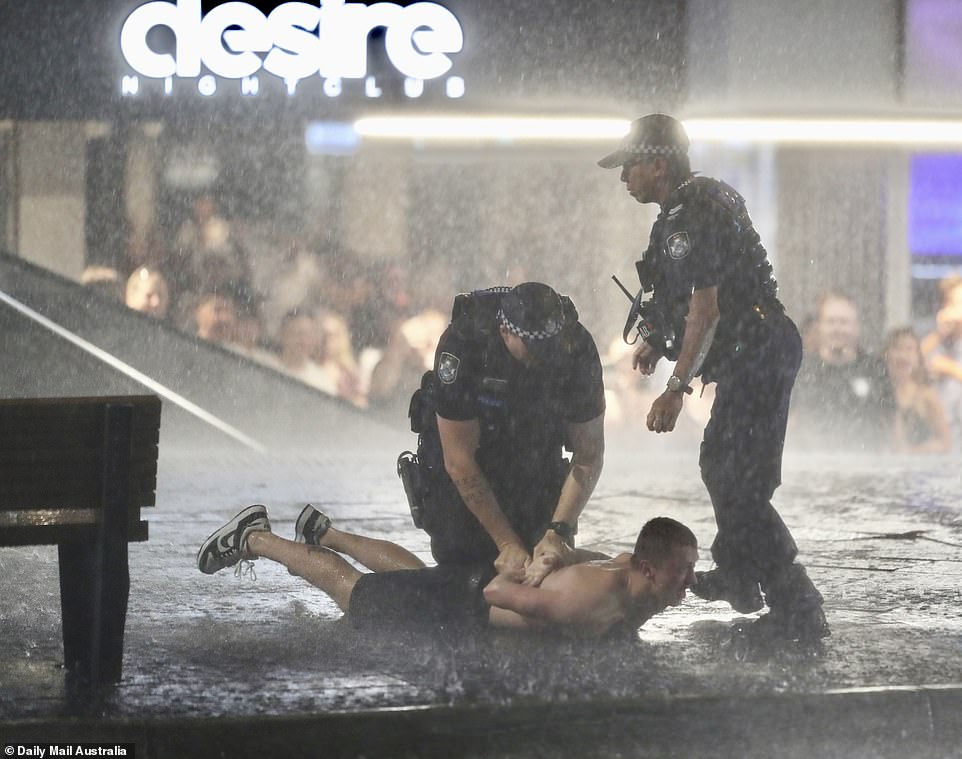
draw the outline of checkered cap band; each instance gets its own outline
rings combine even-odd
[[[498,316],[502,325],[512,333],[524,340],[546,340],[554,337],[562,331],[563,326],[563,322],[555,319],[550,319],[546,324],[544,329],[531,331],[522,328],[514,324],[508,319],[503,310],[499,309]]]
[[[687,148],[675,145],[655,145],[645,143],[638,145],[626,146],[620,149],[625,153],[635,155],[679,155],[687,153]]]
[[[653,113],[633,121],[628,134],[621,142],[617,150],[598,161],[598,165],[607,169],[623,166],[639,156],[672,157],[686,155],[690,142],[682,124],[672,117],[665,114]]]

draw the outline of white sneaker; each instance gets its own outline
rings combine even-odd
[[[270,532],[271,528],[265,505],[256,504],[248,507],[237,514],[234,518],[210,535],[202,545],[197,555],[197,564],[201,572],[211,574],[234,565],[243,560],[250,560],[257,558],[247,551],[247,539],[251,532],[260,531]]]

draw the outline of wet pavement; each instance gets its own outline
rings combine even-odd
[[[150,541],[130,546],[131,581],[123,681],[94,695],[66,687],[62,663],[56,547],[0,549],[4,591],[0,600],[0,742],[93,740],[136,743],[137,756],[391,756],[552,757],[557,756],[962,757],[962,470],[956,459],[864,458],[789,452],[776,506],[797,539],[802,559],[823,595],[832,635],[815,653],[786,648],[741,658],[729,631],[736,616],[726,605],[693,598],[646,623],[635,641],[584,643],[493,633],[458,641],[384,631],[361,638],[338,623],[339,611],[322,594],[268,561],[256,562],[256,578],[199,574],[194,563],[197,546],[214,529],[249,502],[268,504],[276,533],[289,536],[302,504],[311,500],[349,530],[392,538],[429,560],[427,539],[413,527],[393,468],[395,455],[414,440],[386,432],[383,439],[325,452],[263,455],[243,452],[162,450],[156,508],[149,511]],[[690,525],[701,542],[701,568],[709,568],[714,522],[692,450],[670,453],[646,437],[638,441],[611,441],[605,473],[581,522],[580,545],[608,552],[630,550],[642,522],[667,514]]]

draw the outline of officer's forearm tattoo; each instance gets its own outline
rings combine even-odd
[[[472,474],[454,481],[455,486],[465,503],[473,513],[475,510],[475,506],[481,505],[491,497],[492,493],[489,485],[483,474]]]
[[[510,529],[504,521],[504,517],[490,484],[482,473],[477,473],[453,481],[466,507],[479,521],[496,542],[507,536],[506,529]]]
[[[482,473],[476,473],[453,481],[466,507],[477,518],[481,525],[500,549],[506,544],[519,542],[510,523],[502,511],[489,482]]]
[[[598,465],[582,464],[571,467],[570,472],[573,479],[582,490],[582,497],[583,501],[587,501],[599,479],[601,474],[601,469]]]

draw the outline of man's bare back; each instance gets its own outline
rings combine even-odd
[[[524,629],[556,627],[578,637],[599,637],[616,625],[629,619],[636,627],[669,605],[680,603],[692,581],[697,552],[693,546],[678,546],[670,558],[657,564],[647,561],[633,562],[630,554],[621,554],[611,559],[590,561],[563,567],[549,574],[539,587],[523,585],[504,575],[497,576],[484,590],[485,599],[491,606],[489,621],[493,627]]]

